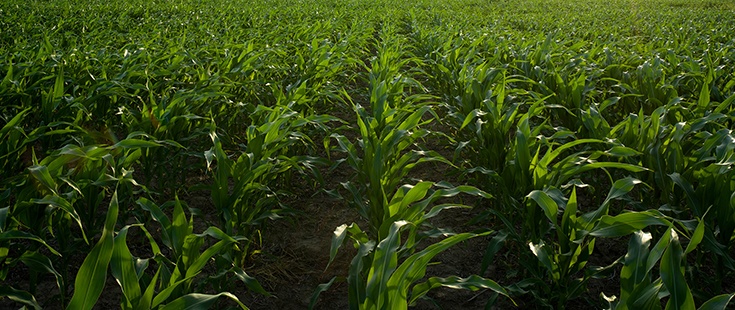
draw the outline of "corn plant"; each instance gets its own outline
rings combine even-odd
[[[543,213],[544,220],[530,223],[522,229],[532,232],[520,233],[513,227],[506,227],[505,231],[515,238],[531,237],[527,244],[535,260],[523,259],[521,263],[529,274],[532,283],[537,287],[532,292],[540,303],[557,308],[564,308],[568,301],[577,297],[584,292],[587,282],[612,268],[615,264],[605,267],[588,267],[587,264],[594,251],[596,235],[590,236],[590,231],[595,228],[603,217],[608,214],[610,205],[614,199],[620,198],[632,190],[640,181],[630,178],[616,181],[602,205],[594,210],[579,215],[576,188],[572,189],[570,197],[566,198],[559,189],[552,187],[541,190],[535,190],[527,195],[526,199],[531,208],[536,208]],[[535,214],[534,210],[528,210],[526,215],[532,218]],[[506,242],[503,238],[496,242]],[[505,218],[505,223],[511,223]]]
[[[444,209],[463,205],[459,204],[440,204],[427,211],[430,205],[442,197],[452,197],[460,193],[491,197],[471,186],[452,187],[442,183],[425,182],[397,187],[415,165],[427,161],[449,162],[437,154],[409,149],[420,139],[428,135],[430,131],[420,128],[430,122],[421,120],[426,113],[433,113],[430,106],[420,102],[425,96],[413,95],[403,99],[404,87],[410,85],[408,81],[394,76],[397,65],[406,61],[396,59],[395,44],[391,37],[390,27],[382,34],[388,38],[379,47],[379,54],[370,71],[370,112],[358,104],[352,103],[358,118],[358,128],[362,138],[357,141],[357,146],[341,135],[332,135],[341,150],[347,154],[346,162],[356,171],[360,187],[351,182],[343,184],[352,196],[349,201],[368,222],[370,226],[365,232],[355,224],[339,226],[335,231],[330,256],[332,260],[348,235],[353,239],[358,252],[351,264],[348,277],[350,309],[404,309],[431,288],[444,285],[451,287],[460,280],[456,278],[446,279],[432,278],[431,283],[422,285],[410,301],[407,296],[410,285],[423,277],[428,264],[433,257],[456,243],[476,235],[462,234],[451,237],[429,246],[426,250],[414,253],[421,224]],[[507,295],[504,289],[491,280],[475,277],[463,287],[468,289],[489,288]],[[401,246],[400,231],[409,226],[406,242]],[[312,302],[312,307],[319,293],[329,287],[334,280],[319,289]],[[399,267],[397,260],[406,258]]]
[[[546,190],[570,185],[574,183],[579,184],[578,179],[584,172],[599,170],[605,172],[608,178],[613,179],[607,169],[618,169],[633,172],[647,171],[642,167],[606,159],[625,158],[636,154],[631,149],[600,140],[592,139],[581,139],[564,142],[572,133],[566,130],[558,130],[549,137],[542,135],[543,126],[537,126],[532,130],[529,123],[529,115],[523,115],[519,121],[513,146],[501,175],[492,171],[487,172],[494,180],[503,195],[499,197],[502,202],[497,208],[492,208],[486,212],[503,219],[508,227],[515,227],[515,222],[525,228],[516,237],[524,242],[528,240],[538,240],[548,226],[542,213],[532,204],[522,202],[525,195],[536,190]],[[599,150],[599,146],[610,145],[608,150]]]
[[[476,276],[465,278],[453,277],[445,278],[433,277],[424,282],[413,285],[424,277],[427,268],[433,257],[460,242],[471,238],[491,234],[491,230],[480,234],[466,233],[452,235],[431,245],[424,249],[409,256],[399,264],[400,253],[407,247],[411,247],[410,243],[415,236],[413,225],[407,221],[395,221],[391,226],[386,238],[377,243],[369,238],[356,224],[339,226],[335,231],[331,259],[336,255],[335,245],[339,246],[345,241],[347,236],[351,238],[354,246],[358,249],[357,255],[353,258],[348,279],[349,291],[349,303],[350,309],[406,309],[433,288],[442,286],[457,289],[489,289],[503,295],[508,296],[507,292],[502,286],[491,280]],[[402,245],[401,230],[410,230],[407,242]],[[311,308],[317,299],[313,298]]]
[[[134,164],[139,160],[146,149],[158,147],[167,142],[159,141],[151,141],[149,136],[138,133],[132,133],[125,139],[120,141],[114,145],[106,147],[98,145],[84,146],[68,145],[58,150],[55,155],[44,158],[39,164],[29,168],[30,175],[42,185],[37,192],[45,198],[30,201],[40,206],[46,204],[60,208],[70,214],[72,219],[76,220],[82,231],[83,236],[88,229],[93,233],[102,226],[97,215],[98,206],[106,196],[106,188],[112,186],[119,186],[120,192],[125,194],[126,199],[133,193],[133,186],[140,187],[145,191],[146,187],[139,184],[132,176]],[[127,212],[122,213],[127,216]]]
[[[709,208],[714,216],[707,217],[707,237],[704,248],[713,252],[719,274],[724,275],[732,270],[733,264],[732,258],[722,250],[730,247],[730,237],[732,233],[730,202],[733,190],[729,180],[731,174],[732,140],[730,130],[722,128],[722,122],[726,117],[716,111],[721,111],[718,105],[714,112],[700,118],[690,117],[685,121],[670,114],[681,109],[681,103],[675,101],[669,105],[656,109],[650,117],[632,115],[617,126],[615,131],[620,133],[620,140],[636,149],[647,150],[642,156],[643,164],[653,170],[653,180],[659,201],[675,210],[684,211],[702,219]],[[717,275],[715,285],[720,287],[722,279]],[[716,237],[714,231],[718,232]]]
[[[152,214],[153,218],[163,226],[162,240],[169,250],[169,259],[161,251],[157,243],[142,224],[124,227],[115,234],[115,229],[119,208],[116,192],[112,198],[106,217],[105,228],[99,241],[85,259],[76,276],[74,295],[68,305],[67,309],[92,309],[104,288],[109,268],[121,287],[124,297],[121,303],[122,309],[144,309],[159,308],[164,309],[195,306],[207,308],[220,296],[225,296],[235,300],[242,308],[247,309],[235,296],[228,293],[209,295],[192,293],[194,277],[200,273],[208,261],[241,241],[228,236],[216,228],[210,228],[201,234],[193,234],[193,218],[187,221],[182,204],[179,200],[163,206],[173,205],[173,221],[168,218],[158,206],[146,199],[138,200],[141,207]],[[126,238],[129,228],[139,226],[148,237],[154,257],[141,260],[142,264],[136,264],[126,244]],[[145,277],[145,272],[151,259],[159,266],[153,278]],[[220,241],[201,252],[205,236],[212,236]],[[242,276],[246,276],[241,269],[233,269]],[[259,288],[258,282],[248,282],[247,285],[255,285]],[[160,290],[156,293],[156,282]]]
[[[107,190],[111,187],[115,187],[127,197],[132,195],[134,185],[146,189],[132,178],[132,167],[140,156],[142,149],[159,146],[157,142],[135,139],[140,136],[132,135],[127,139],[123,140],[112,146],[94,145],[89,146],[67,145],[40,161],[33,156],[32,160],[34,164],[28,168],[25,182],[19,183],[10,188],[14,202],[13,206],[5,209],[6,215],[13,219],[14,227],[11,231],[21,234],[14,236],[10,235],[10,247],[13,239],[21,237],[26,239],[42,241],[52,239],[59,248],[59,252],[51,248],[51,252],[60,255],[58,267],[54,267],[37,245],[29,247],[23,256],[16,258],[9,258],[6,273],[20,262],[33,262],[32,274],[51,273],[55,275],[60,292],[59,297],[61,302],[65,304],[70,260],[80,249],[88,248],[89,238],[95,235],[103,229],[104,222],[100,223],[98,215],[102,201],[107,198]],[[121,212],[127,216],[129,212]]]
[[[44,241],[40,237],[24,231],[20,229],[15,225],[8,222],[9,211],[10,207],[5,207],[0,210],[0,260],[3,264],[4,268],[0,270],[0,278],[4,281],[9,274],[13,270],[20,264],[24,265],[31,271],[31,281],[29,281],[29,291],[24,291],[7,284],[0,285],[0,296],[5,297],[35,309],[41,309],[42,307],[35,298],[37,281],[37,275],[44,274],[49,274],[53,275],[59,288],[65,287],[65,280],[62,274],[57,271],[51,259],[44,252],[48,251],[52,255],[56,257],[61,256],[59,252]],[[41,245],[46,249],[37,248],[34,244],[28,245],[29,241]],[[65,293],[62,289],[61,301],[65,302]],[[22,253],[20,256],[14,253]]]
[[[108,265],[112,257],[114,243],[113,236],[114,230],[117,220],[119,209],[117,194],[114,192],[108,209],[103,231],[99,240],[86,257],[79,270],[76,277],[74,287],[74,293],[66,309],[92,309],[103,290],[105,285],[107,274]]]
[[[111,266],[114,275],[121,287],[126,298],[123,304],[123,308],[149,307],[154,308],[168,300],[172,302],[163,308],[199,303],[210,302],[220,295],[201,295],[195,292],[200,289],[199,284],[195,285],[195,277],[204,271],[206,265],[210,260],[220,261],[217,265],[217,273],[222,272],[232,274],[249,288],[263,294],[268,295],[256,280],[250,277],[240,268],[229,254],[232,249],[237,249],[239,243],[248,242],[247,238],[237,236],[232,237],[215,227],[210,227],[201,234],[193,234],[194,219],[193,214],[187,221],[183,203],[178,200],[159,206],[147,199],[139,199],[137,203],[145,210],[151,213],[152,218],[164,228],[160,239],[170,252],[163,252],[145,228],[141,226],[150,241],[153,257],[145,260],[154,260],[158,265],[157,271],[147,284],[139,282],[148,264],[142,269],[138,268],[125,243],[125,235],[129,226],[120,231],[116,238],[115,259]],[[162,208],[173,206],[173,212],[171,218],[165,215]],[[217,242],[203,249],[207,237],[215,238]],[[221,295],[234,299],[241,307],[245,308],[234,295],[225,293]],[[131,278],[130,268],[134,268],[139,275]],[[156,294],[155,290],[157,280],[159,289]]]
[[[423,115],[430,112],[430,108],[426,106],[418,108],[414,111],[403,111],[388,108],[385,112],[388,116],[384,119],[370,116],[365,109],[356,104],[355,109],[360,119],[358,123],[363,138],[355,145],[343,136],[334,134],[332,136],[337,142],[341,150],[347,153],[346,161],[357,173],[358,181],[343,184],[354,199],[349,200],[363,217],[369,220],[372,233],[384,231],[385,225],[391,216],[391,211],[385,208],[389,205],[388,194],[397,188],[401,181],[414,166],[423,162],[432,161],[447,161],[434,152],[414,150],[409,149],[420,138],[429,134],[428,130],[422,129],[418,126],[426,123],[420,119]],[[377,88],[384,91],[384,87]]]
[[[247,128],[245,139],[245,143],[237,159],[232,160],[223,147],[222,141],[216,130],[216,126],[212,123],[210,134],[214,146],[204,155],[213,176],[213,183],[210,188],[213,202],[219,214],[224,231],[228,234],[235,234],[251,238],[265,219],[278,217],[279,209],[278,193],[270,187],[286,181],[292,170],[316,173],[315,166],[323,163],[319,158],[299,155],[293,155],[295,149],[306,147],[311,143],[311,139],[300,131],[309,125],[320,126],[334,118],[317,115],[304,117],[284,106],[269,108],[260,105],[253,114],[254,123]],[[240,259],[244,259],[246,253],[242,253]],[[230,188],[230,181],[235,185]]]
[[[705,224],[705,233],[707,237],[703,247],[715,254],[714,259],[718,273],[715,279],[715,290],[719,291],[722,285],[724,277],[735,268],[732,256],[727,253],[732,246],[732,237],[735,232],[733,206],[735,206],[735,188],[732,183],[734,145],[731,130],[723,129],[708,135],[701,147],[694,152],[697,157],[697,164],[685,171],[683,176],[674,172],[667,177],[683,192],[683,198],[686,202],[687,209],[695,216],[702,219]],[[697,183],[696,187],[691,183]]]
[[[0,167],[2,167],[2,178],[6,180],[10,179],[13,175],[13,174],[20,170],[20,167],[23,162],[23,157],[27,150],[27,142],[25,130],[20,126],[22,121],[30,111],[30,107],[14,115],[10,120],[5,120],[5,124],[0,131],[0,147],[3,155],[0,155]]]
[[[662,305],[661,299],[667,297],[666,309],[695,309],[695,302],[690,288],[686,281],[684,270],[686,266],[686,255],[695,249],[702,240],[702,229],[697,229],[693,238],[684,250],[677,234],[673,228],[669,228],[651,249],[653,239],[651,234],[643,231],[637,231],[631,236],[621,272],[621,286],[620,297],[612,296],[604,296],[609,303],[609,309],[661,309]],[[726,309],[735,294],[721,294],[703,302],[698,309]],[[657,279],[654,269],[658,262],[659,276]]]

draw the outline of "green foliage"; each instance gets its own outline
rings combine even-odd
[[[341,198],[363,218],[336,228],[329,260],[349,240],[356,249],[346,277],[350,308],[403,309],[431,296],[426,292],[439,287],[493,291],[488,307],[499,294],[511,297],[499,306],[599,308],[605,301],[610,309],[724,309],[732,300],[729,283],[735,274],[735,141],[734,4],[726,0],[446,1],[313,1],[308,4],[284,1],[192,0],[68,1],[0,1],[0,212],[0,297],[28,308],[92,308],[105,290],[121,290],[121,309],[214,308],[227,298],[234,307],[245,308],[236,286],[269,295],[246,271],[271,220],[299,213],[300,194],[322,190]],[[436,255],[469,238],[489,239],[478,276],[423,277]],[[433,225],[438,214],[452,208],[472,209],[474,233],[456,233]],[[597,299],[586,284],[606,275],[621,280],[618,296]],[[621,250],[629,239],[625,257],[597,257],[600,239]],[[187,200],[200,194],[212,201],[187,209]],[[483,276],[492,269],[512,285],[501,285]],[[58,295],[38,291],[44,280],[58,287]],[[114,277],[120,288],[103,285]],[[471,227],[458,224],[453,229],[466,232]],[[589,263],[602,260],[611,264],[600,267]],[[321,293],[340,278],[316,289]]]

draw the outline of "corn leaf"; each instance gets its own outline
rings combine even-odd
[[[384,303],[387,302],[385,294],[386,289],[388,289],[387,284],[397,265],[398,259],[397,251],[400,245],[401,239],[400,231],[404,226],[409,224],[409,222],[403,221],[393,223],[387,236],[377,245],[373,259],[373,263],[369,273],[366,288],[366,293],[365,308],[375,308],[380,309],[384,307]]]
[[[0,287],[0,297],[6,297],[13,301],[15,301],[26,305],[32,307],[37,310],[43,309],[38,303],[33,295],[25,291],[18,290],[14,288],[7,285],[2,284]]]
[[[660,278],[654,282],[648,285],[639,285],[630,295],[628,304],[630,305],[628,309],[649,309],[653,310],[657,309],[661,309],[661,303],[659,299],[659,294],[663,286]]]
[[[546,193],[538,190],[534,190],[526,197],[533,199],[541,208],[546,216],[552,224],[555,224],[558,211],[558,206],[556,202]]]
[[[87,237],[81,219],[79,215],[70,202],[63,198],[59,196],[53,195],[48,195],[41,199],[32,199],[31,202],[36,204],[53,206],[62,210],[71,216],[75,221],[79,227],[83,237],[84,241],[88,243]]]
[[[328,290],[330,288],[337,278],[338,277],[333,277],[329,282],[318,285],[316,290],[313,294],[310,300],[310,302],[308,308],[309,310],[314,309],[315,306],[318,300],[319,295],[324,292]]]
[[[120,230],[114,240],[114,245],[112,257],[110,263],[110,267],[112,275],[117,281],[121,288],[126,301],[126,306],[131,308],[138,302],[141,297],[141,290],[138,279],[132,254],[129,250],[126,241],[129,225]]]
[[[671,231],[672,237],[669,245],[661,258],[660,271],[662,281],[666,287],[670,294],[669,300],[666,305],[666,309],[695,309],[693,296],[687,284],[683,271],[682,261],[684,254],[676,234],[672,229]]]
[[[621,295],[618,310],[629,309],[629,304],[633,304],[628,298],[638,286],[647,286],[651,280],[646,268],[646,263],[652,238],[651,234],[640,231],[636,231],[631,237],[628,247],[628,251],[625,256],[624,263],[620,273]]]
[[[202,310],[209,309],[221,296],[227,297],[236,302],[241,309],[249,309],[233,294],[224,292],[214,295],[194,293],[185,295],[162,307],[161,310]]]
[[[725,310],[731,301],[735,294],[723,294],[714,297],[707,301],[698,308],[698,310]]]
[[[631,212],[620,214],[616,216],[603,216],[596,227],[589,234],[596,237],[616,237],[625,236],[649,226],[653,225],[668,226],[672,226],[673,224],[664,218],[663,215],[655,211],[646,211],[642,212]]]
[[[436,243],[429,246],[425,249],[408,257],[392,274],[387,284],[387,290],[388,296],[386,305],[388,309],[394,309],[396,310],[407,309],[408,303],[408,298],[407,298],[409,286],[416,281],[424,277],[428,265],[435,256],[456,244],[471,238],[490,234],[493,231],[489,231],[480,234],[464,233],[451,236]]]
[[[690,240],[684,253],[684,255],[685,255],[691,252],[696,249],[696,248],[702,241],[704,237],[705,229],[705,223],[703,220],[699,220],[694,232]]]
[[[41,273],[48,273],[53,274],[56,280],[57,287],[62,288],[63,282],[63,278],[61,274],[57,272],[49,258],[41,254],[36,251],[28,251],[22,255],[19,259],[22,263],[26,265],[31,270]]]
[[[23,231],[17,230],[12,230],[8,231],[0,232],[0,241],[3,241],[15,239],[21,239],[32,240],[40,243],[46,247],[50,252],[58,256],[61,256],[61,254],[39,237],[29,233]]]
[[[112,196],[101,238],[83,262],[77,274],[75,281],[75,290],[73,296],[66,309],[79,309],[83,310],[90,309],[95,305],[104,288],[107,275],[107,269],[113,253],[114,248],[113,231],[117,220],[118,210],[117,191]]]
[[[455,276],[445,278],[433,277],[427,280],[426,282],[418,284],[412,288],[411,300],[409,304],[413,304],[418,299],[425,295],[432,289],[439,287],[445,287],[453,289],[462,289],[474,291],[481,289],[488,289],[510,298],[506,289],[494,281],[475,275],[473,275],[466,278],[462,278]],[[515,304],[516,301],[510,300]]]

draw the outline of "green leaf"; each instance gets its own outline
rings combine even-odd
[[[219,297],[223,296],[231,299],[239,305],[241,309],[248,309],[236,296],[230,293],[225,292],[214,295],[194,293],[185,295],[175,300],[161,308],[161,310],[202,310],[209,309]]]
[[[117,192],[115,192],[111,199],[102,235],[99,241],[85,259],[82,264],[77,274],[75,281],[74,294],[66,309],[79,309],[84,310],[91,309],[96,303],[105,286],[107,274],[107,269],[113,253],[114,242],[113,237],[114,227],[116,223],[118,214],[118,208]]]
[[[709,84],[711,81],[711,76],[709,76],[705,79],[705,83],[702,86],[698,100],[698,108],[702,109],[706,109],[708,106],[710,102],[710,88]]]
[[[671,242],[672,236],[673,228],[669,228],[662,236],[650,252],[646,262],[646,273],[649,273],[654,268],[656,264],[662,256],[665,250],[669,247],[669,243]]]
[[[572,238],[571,233],[573,232],[574,228],[573,228],[576,223],[577,216],[576,216],[578,208],[576,189],[576,187],[574,187],[571,194],[566,206],[562,215],[562,219],[560,228],[562,233],[568,235],[566,236]]]
[[[525,197],[530,198],[537,202],[540,208],[541,207],[544,212],[546,216],[551,222],[552,224],[556,224],[556,219],[558,211],[558,206],[556,202],[546,193],[538,190],[534,190]]]
[[[190,278],[194,276],[200,272],[208,261],[215,255],[225,250],[229,246],[234,242],[231,240],[220,240],[200,254],[192,264],[187,268],[186,273],[186,278]]]
[[[149,283],[136,306],[132,309],[137,310],[150,310],[153,299],[155,293],[156,283],[157,282],[162,269],[165,266],[160,265],[158,269]]]
[[[372,264],[368,278],[366,289],[366,294],[365,307],[369,308],[376,307],[381,310],[384,306],[384,302],[390,302],[386,299],[385,292],[388,288],[387,284],[391,276],[397,265],[398,259],[397,251],[400,245],[401,240],[401,236],[400,232],[403,227],[410,223],[406,221],[399,221],[393,223],[386,238],[380,241],[375,250]]]
[[[156,204],[149,200],[141,197],[136,202],[142,209],[149,212],[154,220],[160,223],[163,228],[165,232],[161,234],[164,244],[170,247],[173,247],[170,237],[169,231],[172,224],[169,219]]]
[[[58,256],[62,255],[40,238],[32,234],[23,231],[17,230],[11,230],[0,233],[0,241],[3,241],[17,239],[23,239],[32,240],[40,243],[46,247],[50,252]]]
[[[714,297],[707,301],[698,308],[700,310],[723,310],[727,309],[728,304],[730,303],[735,294],[723,294]]]
[[[630,305],[627,309],[661,309],[661,304],[660,300],[658,296],[663,286],[660,278],[658,280],[648,285],[641,285],[636,288],[630,295],[628,304]]]
[[[410,186],[410,188],[406,194],[400,200],[400,204],[396,203],[391,204],[390,208],[390,212],[389,216],[391,217],[402,210],[406,208],[411,204],[425,197],[429,189],[433,186],[433,182],[428,182],[420,182],[414,186]],[[399,206],[399,209],[394,209],[394,206]]]
[[[481,289],[489,289],[510,298],[506,289],[494,281],[475,275],[466,278],[462,278],[455,276],[451,276],[446,278],[434,277],[427,280],[427,282],[421,283],[413,287],[411,296],[411,300],[409,304],[413,304],[417,299],[427,294],[432,289],[439,287],[445,287],[453,289],[462,289],[474,291]],[[515,301],[511,300],[515,305]]]
[[[660,265],[660,273],[662,281],[671,295],[668,302],[665,309],[695,309],[692,293],[688,287],[683,271],[682,261],[684,254],[676,234],[672,229],[671,232],[672,236],[669,246],[664,253]]]
[[[352,310],[358,310],[364,301],[366,293],[364,279],[362,272],[364,268],[364,258],[369,257],[368,255],[372,252],[375,246],[375,242],[372,240],[357,243],[357,254],[353,257],[348,274],[348,294],[349,308]]]
[[[696,249],[696,248],[702,241],[704,236],[705,230],[705,223],[703,220],[699,220],[696,228],[690,240],[684,253],[685,255],[691,252]]]
[[[57,287],[62,288],[63,280],[62,275],[56,271],[50,259],[47,257],[35,251],[28,251],[22,255],[19,259],[22,263],[29,267],[30,270],[41,273],[48,273],[53,274],[55,278],[57,283]]]
[[[57,101],[61,99],[63,96],[65,92],[64,83],[64,73],[63,66],[60,66],[55,80],[53,91],[52,103]]]
[[[486,113],[478,109],[474,109],[466,116],[460,128],[460,130],[464,129],[467,125],[469,125],[473,120],[479,116],[483,115]]]
[[[0,208],[0,233],[4,232],[6,227],[6,222],[10,208],[9,206],[7,207]]]
[[[695,215],[700,218],[704,217],[704,211],[702,210],[701,205],[695,193],[693,186],[678,173],[673,173],[669,175],[673,182],[683,189],[686,197],[689,203],[690,208],[693,210]]]
[[[613,217],[605,215],[600,220],[597,226],[592,231],[590,235],[597,237],[616,237],[625,236],[649,226],[653,225],[668,226],[672,226],[672,223],[667,220],[660,214],[655,211],[645,211],[643,212],[627,212]]]
[[[256,279],[248,275],[244,270],[239,267],[235,266],[231,270],[239,280],[240,280],[245,284],[248,289],[257,293],[270,297],[272,294],[268,293]]]
[[[130,226],[127,226],[120,230],[114,240],[114,245],[113,252],[110,263],[110,267],[112,275],[117,281],[127,302],[128,306],[136,305],[141,297],[141,289],[138,280],[137,274],[133,257],[126,243],[126,238],[128,230]]]
[[[554,266],[556,265],[552,261],[552,256],[551,252],[546,244],[542,240],[539,244],[530,243],[528,244],[530,249],[532,252],[542,264],[549,272],[554,278],[558,278],[557,277]]]
[[[620,198],[625,195],[633,189],[635,185],[642,183],[642,181],[632,178],[628,177],[623,179],[618,180],[614,183],[602,205],[596,210],[585,214],[580,218],[587,223],[585,226],[586,229],[591,229],[598,219],[600,219],[603,215],[607,215],[609,207],[609,203],[614,199]]]
[[[328,290],[337,278],[338,277],[333,277],[329,282],[318,285],[316,290],[313,294],[310,300],[310,302],[308,308],[309,310],[313,309],[316,304],[321,293],[322,293]]]
[[[331,263],[334,259],[339,249],[342,245],[347,235],[347,231],[348,225],[344,224],[336,228],[333,233],[331,245],[330,250],[330,257],[328,265],[327,263],[327,268]]]
[[[68,214],[75,220],[81,231],[84,241],[88,243],[87,237],[81,221],[81,219],[77,212],[71,204],[65,199],[59,196],[52,195],[48,195],[41,199],[32,199],[31,202],[36,204],[53,206],[58,208],[64,211]]]
[[[176,255],[183,255],[183,247],[185,243],[186,238],[191,234],[190,224],[187,220],[181,203],[177,196],[174,203],[174,208],[173,212],[172,217],[171,227],[164,227],[167,229],[167,233],[170,237],[171,242],[171,246],[174,250]]]
[[[650,280],[650,276],[647,271],[646,261],[650,251],[649,249],[652,237],[651,234],[640,231],[636,231],[631,237],[628,247],[628,251],[625,256],[624,261],[624,265],[621,270],[620,277],[621,290],[620,309],[628,309],[628,298],[633,292],[638,285],[647,285]]]
[[[151,309],[155,309],[164,302],[170,297],[172,293],[178,289],[180,285],[187,281],[188,281],[192,278],[185,278],[177,281],[173,280],[171,282],[167,281],[161,285],[163,289],[153,298],[152,305]],[[164,278],[161,280],[165,282]],[[174,272],[178,272],[178,268],[177,270]],[[165,268],[163,271],[166,272]]]
[[[26,113],[27,113],[33,108],[29,107],[24,110],[18,113],[8,122],[0,129],[0,134],[3,134],[8,132],[14,127],[18,125],[22,120]]]
[[[50,174],[49,169],[45,166],[39,165],[35,165],[28,168],[29,171],[34,178],[38,181],[45,187],[55,195],[58,187],[56,183]]]
[[[11,300],[21,303],[34,308],[34,309],[38,310],[42,309],[38,303],[33,295],[25,291],[18,290],[11,287],[3,284],[4,285],[0,285],[0,297],[7,297]]]
[[[449,237],[429,246],[425,249],[408,257],[392,274],[387,284],[388,292],[387,304],[386,305],[388,309],[397,310],[407,309],[408,301],[407,297],[409,285],[424,277],[428,265],[435,256],[456,244],[471,238],[491,234],[492,230],[481,234],[465,233],[459,234]]]
[[[158,143],[151,141],[137,139],[133,139],[129,138],[130,139],[125,139],[120,141],[113,146],[113,148],[135,149],[144,148],[157,147],[162,145]]]
[[[488,245],[482,261],[481,268],[481,273],[483,274],[487,271],[488,267],[492,264],[494,255],[503,247],[508,236],[508,231],[502,230],[497,233],[491,240]]]

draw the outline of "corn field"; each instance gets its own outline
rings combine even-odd
[[[3,0],[0,8],[0,309],[408,309],[727,309],[735,293],[735,2],[729,0],[342,0],[158,0]],[[300,251],[308,242],[319,251]]]

